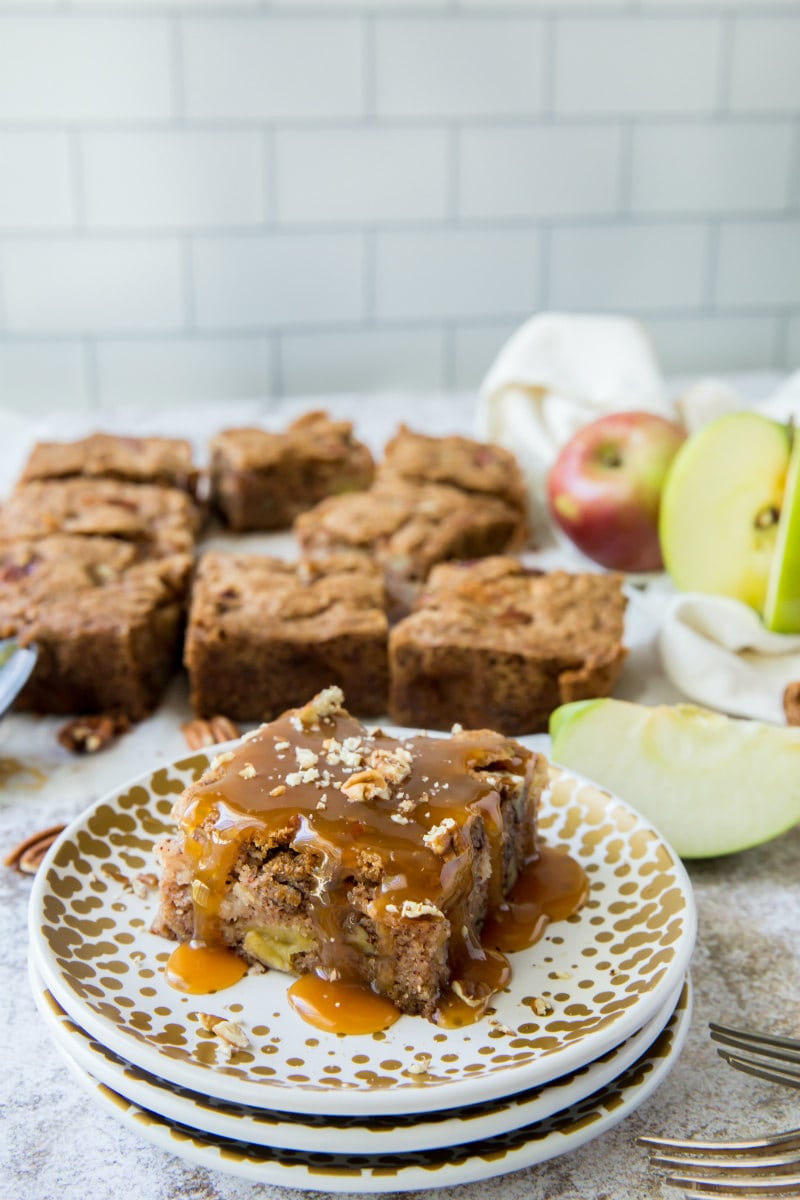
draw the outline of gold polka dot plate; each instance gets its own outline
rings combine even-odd
[[[464,1108],[439,1110],[424,1117],[412,1115],[326,1118],[305,1116],[220,1102],[175,1086],[124,1061],[75,1024],[43,984],[33,961],[29,963],[31,985],[37,1008],[59,1050],[99,1082],[137,1104],[165,1118],[222,1137],[289,1149],[342,1154],[376,1154],[426,1150],[491,1137],[548,1117],[607,1086],[650,1047],[672,1017],[685,983],[659,1014],[640,1031],[593,1062],[548,1084],[503,1098]]]
[[[512,956],[513,977],[506,991],[495,998],[495,1017],[461,1029],[442,1029],[420,1018],[404,1016],[383,1033],[346,1037],[322,1033],[305,1024],[287,1003],[287,976],[274,972],[249,977],[215,996],[188,996],[169,987],[163,969],[173,944],[149,932],[157,901],[156,892],[134,885],[156,871],[155,843],[174,828],[169,815],[175,797],[208,766],[208,755],[196,754],[149,773],[95,804],[65,830],[37,874],[31,899],[29,940],[44,982],[74,1021],[101,1043],[131,1063],[174,1084],[224,1101],[284,1111],[333,1115],[420,1113],[479,1103],[541,1085],[583,1067],[632,1035],[661,1010],[687,972],[695,938],[696,919],[691,886],[681,863],[654,828],[626,804],[570,772],[553,768],[538,824],[546,842],[563,847],[587,869],[590,895],[579,914],[550,926],[538,944]],[[247,1032],[248,1046],[234,1052],[208,1029],[202,1018],[207,1013],[237,1021]]]
[[[666,1028],[644,1054],[606,1087],[543,1120],[488,1138],[480,1138],[460,1147],[443,1146],[419,1152],[360,1155],[284,1150],[215,1136],[192,1127],[171,1122],[138,1105],[98,1081],[71,1059],[66,1060],[74,1077],[101,1106],[131,1130],[159,1148],[208,1169],[224,1172],[255,1183],[330,1193],[378,1193],[427,1190],[480,1181],[519,1170],[572,1151],[616,1125],[640,1106],[660,1085],[676,1061],[686,1037],[691,1017],[691,996],[689,981]]]

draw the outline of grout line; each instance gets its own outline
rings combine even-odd
[[[775,368],[791,369],[792,365],[789,361],[789,328],[790,318],[788,314],[778,314],[775,319],[775,331],[773,349],[773,361]]]
[[[363,107],[365,120],[371,123],[377,119],[377,44],[376,25],[374,16],[368,15],[363,18],[361,43],[363,56],[362,71]]]
[[[184,334],[188,332],[196,332],[197,326],[195,279],[194,266],[193,241],[192,236],[185,236],[180,239],[180,261],[184,316]]]
[[[439,328],[442,336],[443,354],[443,385],[446,390],[451,391],[455,389],[456,375],[456,330],[454,325],[445,325]]]
[[[720,225],[718,221],[708,226],[705,265],[703,287],[704,304],[709,315],[714,312],[715,294],[718,271],[720,248]]]
[[[363,246],[363,282],[364,304],[364,317],[362,324],[365,328],[375,326],[377,319],[376,311],[377,275],[377,241],[375,229],[365,229],[362,236]]]
[[[629,120],[622,123],[620,127],[620,156],[618,176],[618,208],[620,213],[626,216],[633,217],[633,153],[634,133],[636,124],[634,120]]]
[[[0,240],[0,331],[2,331],[3,341],[7,340],[8,335],[7,326],[8,325],[6,303],[5,275],[4,268],[4,254],[5,244]]]
[[[96,338],[92,336],[85,336],[83,340],[83,363],[88,403],[88,407],[93,410],[100,409],[101,403],[99,380],[99,369]]]
[[[445,207],[445,212],[447,220],[452,223],[458,223],[461,209],[461,165],[462,131],[457,125],[451,125],[447,128],[445,136],[446,174],[445,184],[446,188]]]
[[[88,118],[80,120],[80,132],[151,133],[175,131],[220,132],[244,132],[263,129],[266,120],[277,130],[312,130],[321,132],[359,130],[376,123],[388,130],[427,130],[433,122],[456,121],[483,128],[522,128],[571,129],[577,127],[590,129],[617,125],[621,120],[633,119],[654,127],[703,123],[769,126],[797,119],[797,108],[784,107],[755,112],[739,111],[719,111],[713,107],[704,107],[689,111],[653,112],[621,109],[599,112],[590,110],[547,114],[524,112],[488,113],[479,111],[427,114],[388,114],[367,118],[362,114],[350,116],[328,116],[324,113],[308,116],[273,115],[260,113],[238,116],[201,117],[197,116],[145,118],[140,117]],[[76,126],[58,117],[4,119],[0,113],[0,133],[68,132]]]
[[[265,391],[268,407],[273,408],[277,393],[274,367],[278,352],[277,347],[278,336],[265,329],[264,346]]]
[[[274,128],[270,127],[265,127],[262,134],[262,164],[264,195],[263,215],[266,225],[275,225],[278,221],[278,180],[277,157],[277,140]]]
[[[285,394],[284,381],[282,334],[274,329],[271,333],[272,351],[271,390],[271,395],[273,402]]]
[[[796,215],[796,211],[800,205],[800,116],[793,124],[789,166],[787,182],[787,208],[792,215]]]
[[[169,27],[169,57],[172,109],[177,122],[182,123],[186,114],[183,51],[183,24],[180,16],[174,14],[170,16]]]
[[[545,16],[542,23],[542,45],[543,49],[542,74],[540,100],[544,117],[550,119],[554,116],[556,108],[556,62],[558,46],[558,36],[559,24],[556,18],[552,16]]]
[[[732,75],[735,34],[737,19],[735,15],[720,18],[720,62],[717,83],[717,95],[716,116],[723,116],[731,113],[731,101]]]
[[[86,186],[85,167],[83,136],[79,129],[71,129],[68,134],[68,149],[74,229],[86,231],[87,227],[86,200],[85,190]]]
[[[540,262],[536,284],[536,293],[539,308],[544,310],[550,307],[551,301],[552,234],[552,228],[544,226],[541,231],[540,238]]]
[[[543,229],[598,231],[635,226],[654,230],[696,227],[713,222],[733,222],[744,225],[780,224],[797,219],[799,215],[783,207],[742,211],[723,211],[706,208],[695,211],[627,214],[616,211],[562,215],[553,213],[518,217],[501,215],[460,217],[457,227],[461,231],[492,235],[536,232]],[[272,232],[284,239],[299,242],[310,237],[351,240],[368,233],[446,234],[455,228],[450,217],[401,221],[396,219],[368,222],[356,219],[327,224],[315,221],[283,223]],[[117,242],[124,245],[144,241],[179,241],[185,237],[195,241],[227,239],[233,242],[263,237],[266,227],[260,222],[248,225],[138,228],[126,227],[88,227],[80,232],[82,241],[98,240]],[[2,236],[19,244],[44,240],[60,243],[75,241],[76,229],[60,227],[10,228],[2,229]]]

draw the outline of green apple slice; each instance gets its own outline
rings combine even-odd
[[[662,493],[659,528],[662,552],[666,568],[680,590],[731,596],[763,612],[771,563],[773,559],[791,449],[791,430],[786,426],[754,412],[739,412],[716,419],[689,439],[676,454]]]
[[[770,840],[800,822],[800,729],[735,719],[690,705],[650,707],[609,699],[572,702],[554,711],[550,721],[553,760],[604,786],[651,820],[682,858],[702,858],[736,852]]]
[[[800,439],[795,430],[788,473],[781,510],[774,553],[768,579],[764,611],[764,622],[767,629],[780,633],[800,633]]]

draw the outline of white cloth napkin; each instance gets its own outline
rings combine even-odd
[[[785,723],[782,701],[783,691],[789,682],[800,680],[800,637],[767,632],[756,612],[748,606],[732,598],[686,593],[666,601],[659,638],[659,650],[665,674],[682,693],[696,702],[732,715],[777,723]]]

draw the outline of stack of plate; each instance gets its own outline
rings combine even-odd
[[[208,764],[200,753],[149,774],[97,804],[67,828],[38,873],[30,907],[31,980],[39,1011],[75,1077],[106,1108],[144,1138],[195,1163],[262,1183],[332,1192],[387,1192],[455,1185],[517,1170],[570,1150],[622,1120],[652,1093],[676,1061],[688,1028],[691,1004],[687,972],[697,925],[690,884],[678,859],[653,828],[626,805],[570,773],[555,770],[539,816],[544,839],[564,846],[589,871],[590,899],[577,916],[551,926],[538,945],[512,956],[513,978],[490,1017],[463,1029],[442,1029],[419,1018],[404,1017],[382,1034],[346,1037],[326,1034],[307,1025],[288,1007],[286,977],[274,972],[251,976],[216,996],[188,996],[170,988],[163,971],[171,946],[149,932],[157,897],[139,884],[157,869],[154,846],[172,827],[169,815],[173,800]],[[250,1044],[235,1052],[205,1027],[203,1013],[239,1022]]]

